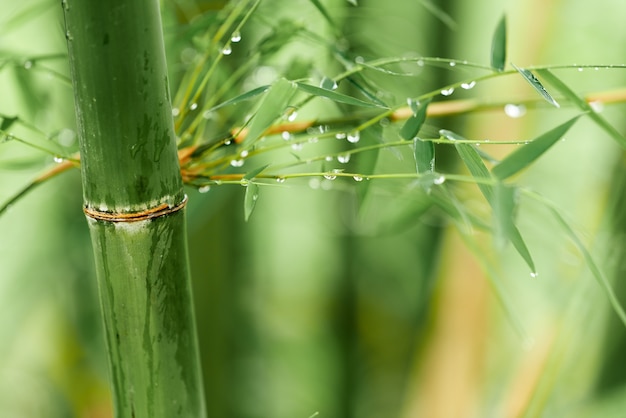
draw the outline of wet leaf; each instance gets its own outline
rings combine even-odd
[[[606,132],[617,142],[624,148],[626,148],[626,138],[602,116],[593,110],[591,106],[586,101],[580,97],[570,88],[551,72],[548,70],[538,70],[537,72],[552,86],[578,107],[578,108],[587,113],[590,118],[602,129]]]
[[[242,144],[245,149],[258,140],[271,125],[283,115],[284,110],[288,105],[295,93],[297,88],[296,84],[285,79],[280,79],[269,88],[265,96],[260,103],[259,108],[252,120],[246,137]]]
[[[497,183],[494,189],[493,215],[494,233],[494,241],[497,249],[503,249],[510,239],[512,231],[515,227],[514,222],[514,211],[516,207],[516,189],[501,183]]]
[[[256,177],[268,167],[269,167],[269,164],[262,166],[254,169],[246,173],[243,178],[245,180],[251,180],[255,178]]]
[[[247,183],[244,199],[244,218],[246,222],[247,222],[251,215],[254,209],[259,195],[258,190],[258,185],[255,183]]]
[[[382,107],[378,104],[364,101],[330,90],[302,83],[296,83],[297,87],[301,90],[309,94],[314,95],[319,97],[323,97],[337,102],[356,106],[365,107]]]
[[[223,102],[206,111],[205,113],[208,113],[230,105],[234,105],[251,99],[267,91],[271,86],[267,85],[266,86],[262,86],[254,89]]]
[[[503,71],[505,67],[506,61],[506,43],[507,39],[506,28],[506,17],[503,15],[499,22],[493,35],[492,41],[491,54],[491,65],[495,70],[499,71]]]
[[[416,165],[416,169],[419,174],[433,172],[435,167],[435,149],[434,144],[430,141],[424,141],[418,138],[414,138],[414,154]]]
[[[519,148],[508,156],[492,169],[492,173],[498,178],[503,180],[517,173],[528,166],[543,154],[563,136],[580,117],[577,116],[541,135],[529,143]]]
[[[560,106],[556,101],[545,88],[536,76],[529,70],[515,66],[513,63],[512,65],[532,87],[549,103],[555,107],[559,108]]]

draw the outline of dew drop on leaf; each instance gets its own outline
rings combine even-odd
[[[349,162],[350,160],[350,154],[343,154],[337,156],[337,161],[340,163],[345,164]]]
[[[353,143],[358,143],[360,139],[360,135],[359,131],[353,131],[348,134],[347,133],[346,139],[347,137],[348,142]]]
[[[231,160],[230,165],[233,167],[242,167],[244,164],[244,160],[242,159],[239,159],[235,160]]]
[[[463,83],[461,84],[461,88],[468,90],[472,89],[476,85],[476,81],[472,81],[468,83]]]
[[[198,188],[198,191],[201,193],[207,193],[211,188],[211,186],[210,185],[206,185]]]
[[[449,96],[453,94],[454,93],[454,89],[455,88],[451,87],[447,89],[442,89],[440,93],[444,96]]]
[[[236,43],[241,41],[242,37],[240,32],[239,31],[235,31],[231,36],[231,42],[232,42]]]
[[[226,56],[231,54],[232,52],[232,47],[229,45],[227,45],[223,47],[221,51],[222,55],[224,55]]]
[[[353,178],[355,181],[359,182],[363,181],[363,177],[359,175],[354,175]]]

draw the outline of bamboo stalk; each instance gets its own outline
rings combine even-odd
[[[94,248],[101,306],[106,331],[115,413],[119,417],[204,417],[205,411],[189,276],[184,207],[186,200],[183,189],[174,134],[158,0],[112,0],[104,2],[81,0],[63,0],[70,63],[79,133],[84,204]]]

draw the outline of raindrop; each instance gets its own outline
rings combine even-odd
[[[581,67],[579,67],[578,70],[580,72],[582,72],[584,69]]]
[[[65,159],[59,156],[54,156],[54,162],[57,163],[62,163],[64,160]]]
[[[360,139],[360,132],[358,131],[353,131],[348,134],[347,133],[346,139],[347,137],[348,142],[353,143],[358,143]]]
[[[456,62],[454,61],[450,61],[452,62],[449,62],[450,67],[452,67],[456,66]]]
[[[333,169],[332,173],[326,173],[322,176],[327,180],[331,180],[331,181],[336,179],[337,177],[335,169],[334,171]]]
[[[354,175],[353,178],[355,181],[359,182],[363,181],[363,177],[359,175]]]
[[[349,162],[350,160],[351,155],[349,154],[345,154],[341,155],[338,155],[337,157],[337,161],[340,163],[345,164]]]
[[[440,185],[444,183],[446,179],[445,180],[445,176],[441,175],[439,175],[433,179],[433,183],[436,185]]]
[[[441,93],[444,96],[449,96],[453,94],[455,88],[451,87],[450,88],[441,90],[440,94]]]
[[[240,32],[238,31],[234,31],[231,37],[231,42],[238,43],[236,42],[240,42],[242,37]]]
[[[214,116],[214,112],[209,110],[205,111],[202,115],[204,119],[212,119]]]
[[[420,59],[421,60],[417,60],[417,65],[421,67],[423,67],[425,65],[424,61]]]
[[[283,177],[277,177],[276,180],[277,183],[284,183],[286,179]]]
[[[319,140],[319,138],[315,136],[311,137],[308,140],[309,143],[317,143]]]
[[[536,272],[531,272],[530,275],[531,278],[537,278],[539,274]]]
[[[519,118],[525,115],[526,111],[526,107],[522,104],[518,105],[514,104],[506,104],[504,107],[504,111],[506,115],[512,118]]]
[[[355,59],[355,63],[359,64],[363,64],[365,61],[364,57],[360,56],[357,56]]]
[[[282,139],[286,141],[288,141],[292,139],[292,137],[291,133],[287,131],[283,131],[281,134]]]
[[[247,187],[249,183],[249,180],[248,180],[244,178],[242,178],[239,183],[242,187]]]
[[[320,183],[321,183],[320,179],[316,177],[314,177],[310,179],[308,183],[310,188],[313,189],[317,189],[320,187]]]
[[[209,185],[204,185],[206,186],[199,187],[198,190],[201,193],[206,193],[210,190],[211,186]]]
[[[64,128],[60,130],[60,131],[57,138],[60,145],[67,147],[71,146],[75,143],[76,139],[76,133],[72,129]]]
[[[32,68],[33,64],[34,63],[30,60],[26,60],[23,65],[26,70],[28,70]]]
[[[325,159],[325,161],[329,162],[333,161],[333,157],[331,156],[326,156]]]
[[[461,84],[461,88],[468,90],[472,89],[476,85],[476,81],[472,81],[468,83],[463,83]]]
[[[66,40],[71,41],[73,41],[73,36],[71,34],[69,30],[67,30],[65,36],[66,36]]]
[[[289,122],[293,122],[297,117],[297,111],[293,110],[289,114],[287,118],[287,119]]]
[[[346,137],[346,133],[340,132],[335,135],[336,139],[345,139]]]
[[[198,104],[196,103],[192,103],[190,106],[190,110],[192,110],[192,111],[197,109],[198,108]]]
[[[320,87],[327,90],[333,90],[337,89],[338,85],[336,81],[332,79],[325,77],[323,77],[320,83]]]
[[[225,145],[227,146],[231,144],[233,142],[229,139],[224,141],[224,145]]]
[[[249,153],[249,151],[247,150],[242,150],[240,153],[240,157],[243,158],[247,157]]]
[[[385,127],[389,126],[391,123],[389,119],[390,118],[382,118],[379,122],[380,126]]]
[[[301,151],[303,148],[303,144],[298,142],[299,143],[293,143],[291,146],[292,150],[297,151]]]
[[[222,48],[221,53],[226,56],[230,55],[232,52],[232,47],[228,44]]]
[[[177,117],[180,113],[180,109],[179,109],[175,107],[173,108],[172,109],[172,115],[173,117]]]
[[[69,11],[70,8],[67,0],[62,0],[62,6],[65,11]]]
[[[231,160],[230,165],[233,167],[242,167],[244,164],[244,160],[242,159],[239,159],[235,160]]]
[[[594,69],[595,71],[599,71],[599,67],[595,67]]]

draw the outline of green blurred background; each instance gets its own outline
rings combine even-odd
[[[189,189],[189,239],[195,299],[209,416],[218,418],[531,417],[626,417],[626,335],[579,253],[542,205],[522,199],[518,216],[520,228],[537,262],[538,277],[533,279],[515,251],[493,252],[487,237],[477,236],[478,252],[498,265],[497,283],[507,300],[499,301],[480,264],[447,220],[434,211],[419,217],[420,201],[407,192],[406,182],[374,181],[367,199],[361,202],[359,189],[328,183],[287,182],[281,187],[265,187],[250,221],[243,223],[242,186],[213,187],[208,194]],[[0,417],[111,417],[106,361],[88,233],[82,212],[79,172],[74,170],[44,184],[12,206],[0,219]],[[323,1],[341,28],[350,55],[367,59],[390,56],[434,56],[488,63],[492,32],[504,12],[509,28],[509,61],[521,66],[537,64],[621,64],[626,43],[626,4],[616,0],[480,1],[359,0],[357,7],[344,0]],[[555,201],[621,294],[625,293],[623,197],[625,188],[623,151],[589,121],[583,119],[558,144],[518,181]],[[18,115],[47,133],[60,131],[66,145],[75,148],[72,88],[52,71],[68,75],[63,59],[28,64],[29,57],[66,51],[60,2],[48,0],[0,1],[4,11],[0,20],[0,115]],[[452,129],[470,138],[530,139],[576,114],[575,109],[529,111],[520,119],[510,119],[500,111],[427,121],[429,130]],[[219,74],[230,74],[246,62],[246,50],[273,25],[280,27],[295,22],[325,37],[332,31],[308,0],[264,0]],[[288,47],[250,71],[248,88],[266,77],[331,76],[341,71],[325,49],[313,43],[290,38]],[[54,162],[52,158],[13,141],[0,144],[0,203]],[[162,0],[173,91],[188,52],[180,41],[181,25],[202,11],[220,10],[220,1]],[[384,81],[388,97],[412,97],[467,76],[440,67],[417,76]],[[619,89],[626,79],[624,70],[573,70],[557,73],[579,93]],[[523,80],[509,76],[454,95],[494,101],[535,97]],[[299,115],[301,119],[338,116],[337,108],[320,103]],[[622,104],[605,107],[603,114],[623,133]],[[403,163],[391,153],[381,154],[380,169],[393,172]],[[441,166],[452,169],[456,163],[447,149],[440,149]],[[512,148],[492,147],[489,151],[502,156]]]

